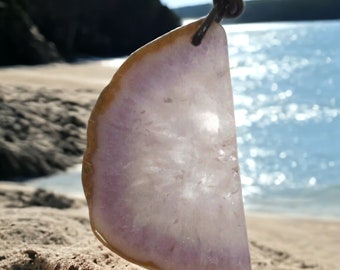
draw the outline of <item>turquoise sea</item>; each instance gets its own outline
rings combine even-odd
[[[247,209],[264,213],[284,214],[325,218],[340,218],[340,21],[315,21],[307,22],[272,23],[224,25],[228,35],[231,72],[234,92],[235,112],[237,125],[239,156],[245,205]],[[52,189],[58,191],[82,196],[82,191],[79,165],[64,173],[49,177],[32,180],[29,184]],[[101,62],[106,65],[110,61],[118,61],[122,59],[113,59]]]

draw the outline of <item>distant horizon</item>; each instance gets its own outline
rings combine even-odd
[[[170,8],[176,8],[193,5],[210,4],[212,3],[212,1],[206,0],[160,0],[161,3],[169,7]],[[249,0],[244,0],[247,1],[251,1]]]
[[[196,5],[212,3],[212,1],[204,0],[160,0],[162,4],[163,4],[169,7],[170,8],[176,8],[185,6]]]

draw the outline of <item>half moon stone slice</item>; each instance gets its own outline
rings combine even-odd
[[[198,21],[173,31],[150,43],[133,53],[120,68],[100,96],[89,120],[88,133],[88,144],[83,163],[83,186],[88,203],[91,223],[94,234],[109,248],[121,256],[148,269],[177,270],[251,270],[242,198],[237,152],[233,102],[229,68],[226,36],[223,28],[216,22],[211,26],[200,46],[194,47],[190,40],[203,21]]]

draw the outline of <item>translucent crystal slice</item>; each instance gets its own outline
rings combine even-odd
[[[251,270],[238,164],[232,91],[230,78],[226,36],[222,27],[214,22],[199,47],[194,47],[189,41],[202,22],[198,21],[169,33],[133,53],[115,74],[112,80],[102,93],[89,120],[88,135],[88,145],[83,164],[83,185],[89,205],[92,228],[97,237],[108,247],[123,257],[150,269],[203,270],[247,270]]]

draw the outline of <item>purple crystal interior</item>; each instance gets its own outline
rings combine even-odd
[[[89,205],[92,228],[100,240],[120,255],[147,268],[168,270],[172,269],[193,270],[208,269],[251,270],[238,163],[233,101],[229,67],[226,35],[222,27],[214,22],[199,47],[194,47],[189,41],[201,22],[196,22],[169,33],[135,52],[115,75],[98,102],[89,122],[89,144],[84,160],[83,183]]]

